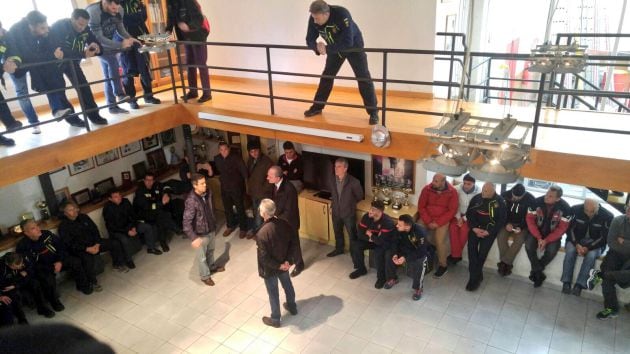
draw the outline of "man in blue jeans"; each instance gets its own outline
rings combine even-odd
[[[597,259],[602,253],[606,245],[606,241],[609,229],[613,216],[611,212],[602,207],[595,199],[587,198],[583,204],[576,205],[572,207],[572,213],[574,217],[567,232],[567,236],[565,244],[565,256],[563,266],[562,278],[563,286],[562,293],[567,294],[572,294],[580,297],[582,290],[587,288],[587,281],[590,269],[592,269]],[[571,288],[576,260],[578,256],[584,257],[578,276],[572,290]]]
[[[271,317],[264,316],[262,320],[265,325],[277,328],[280,327],[280,319],[281,315],[278,282],[279,280],[285,292],[286,300],[283,307],[292,315],[298,315],[297,306],[295,300],[295,293],[288,270],[293,262],[296,245],[293,241],[296,230],[285,220],[275,217],[276,205],[271,199],[263,199],[260,204],[259,211],[264,222],[257,234],[257,253],[259,274],[264,280],[271,306]]]

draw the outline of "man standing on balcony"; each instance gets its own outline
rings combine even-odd
[[[352,18],[348,10],[340,6],[329,6],[324,0],[315,0],[310,6],[310,12],[306,40],[307,46],[314,50],[317,55],[327,55],[326,64],[322,75],[331,76],[337,75],[344,61],[348,60],[357,79],[360,93],[369,116],[369,125],[378,125],[379,119],[377,108],[377,101],[374,86],[369,72],[366,52],[360,51],[346,52],[352,49],[360,49],[364,47],[363,37],[359,28]],[[315,116],[321,113],[330,95],[334,82],[334,78],[321,78],[318,88],[314,98],[315,103],[304,113],[305,117]],[[325,42],[316,42],[320,35]]]
[[[210,91],[210,85],[207,63],[207,47],[204,42],[205,42],[210,32],[210,25],[208,20],[203,14],[201,8],[197,0],[167,0],[167,22],[166,31],[171,31],[174,29],[178,40],[193,42],[199,42],[199,44],[185,44],[186,62],[187,65],[195,65],[192,67],[188,67],[188,87],[190,90],[182,99],[192,99],[198,97],[197,89],[197,68],[199,72],[203,92],[197,102],[202,103],[212,99]]]

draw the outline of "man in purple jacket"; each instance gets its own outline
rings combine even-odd
[[[207,188],[205,177],[200,174],[196,173],[191,176],[191,181],[193,189],[188,195],[185,202],[185,209],[183,217],[183,227],[185,234],[192,240],[192,247],[198,249],[199,265],[199,270],[201,281],[210,287],[216,285],[211,278],[211,273],[224,271],[225,267],[214,265],[214,251],[216,222],[213,211],[212,200],[212,193]]]

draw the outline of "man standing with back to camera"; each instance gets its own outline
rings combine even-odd
[[[374,87],[368,67],[366,52],[360,51],[345,52],[352,49],[360,49],[364,47],[363,37],[359,28],[352,18],[348,10],[340,6],[329,6],[324,0],[318,0],[311,3],[309,10],[311,15],[309,19],[306,40],[307,46],[313,50],[318,55],[327,55],[325,67],[322,75],[331,76],[337,75],[344,61],[348,60],[357,79],[360,93],[369,116],[369,125],[378,125],[379,119],[376,107],[377,101]],[[314,100],[322,103],[315,102],[309,109],[304,112],[305,118],[321,114],[333,87],[334,78],[321,78]],[[325,43],[316,41],[320,36],[324,39]]]

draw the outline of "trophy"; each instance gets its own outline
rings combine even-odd
[[[377,201],[378,199],[379,187],[375,186],[372,186],[373,201]]]
[[[383,200],[383,204],[385,205],[389,205],[391,201],[390,195],[391,195],[392,190],[388,187],[383,187],[381,190],[384,197]]]
[[[403,207],[404,205],[405,207],[409,205],[409,199],[408,201],[409,196],[412,192],[413,190],[410,188],[403,188],[402,191],[404,195]]]
[[[399,191],[397,191],[392,193],[393,203],[391,207],[394,210],[400,210],[402,207],[403,202],[402,204],[403,194]]]

